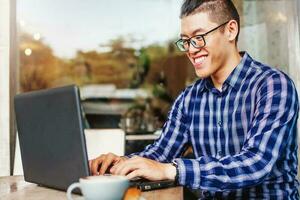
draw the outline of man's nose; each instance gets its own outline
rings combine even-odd
[[[195,47],[190,43],[188,50],[188,53],[193,54],[198,52],[202,49],[200,47],[200,49]]]

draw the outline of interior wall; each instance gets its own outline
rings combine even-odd
[[[6,176],[10,174],[10,156],[9,141],[10,143],[9,134],[10,130],[9,123],[10,114],[9,113],[9,105],[10,107],[9,101],[10,97],[9,96],[9,59],[10,33],[9,29],[10,29],[9,23],[10,15],[10,4],[9,0],[0,0],[0,112],[1,110],[0,117],[0,176]]]
[[[289,74],[290,76],[293,80],[297,88],[299,100],[300,98],[300,46],[300,5],[299,1],[295,1],[295,3],[290,5],[286,8],[290,14],[287,26],[287,32],[286,30],[289,39],[288,40],[288,46],[287,51],[288,49],[289,54],[288,58],[290,67],[289,68]],[[298,119],[298,130],[300,130],[300,119]],[[298,142],[300,145],[300,138],[298,134]]]

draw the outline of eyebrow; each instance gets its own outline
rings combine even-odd
[[[191,35],[193,36],[194,35],[198,32],[205,32],[205,29],[201,28],[197,28],[199,29],[194,30]],[[180,37],[190,37],[184,34],[180,34]]]

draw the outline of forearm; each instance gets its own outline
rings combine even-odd
[[[225,159],[218,159],[211,157],[202,157],[198,159],[176,159],[178,166],[179,179],[178,180],[179,184],[195,189],[199,189],[199,188],[207,190],[215,191],[234,190],[238,189],[252,186],[257,184],[263,181],[270,171],[269,166],[270,163],[267,164],[264,159],[249,158],[248,161],[242,162],[240,158],[246,155],[239,155],[234,157],[228,157]],[[255,170],[256,165],[261,167],[259,169]],[[254,163],[251,165],[247,164],[250,162]]]

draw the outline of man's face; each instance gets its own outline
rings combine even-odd
[[[228,52],[227,48],[229,44],[226,40],[225,34],[218,29],[205,36],[206,45],[200,49],[195,48],[190,44],[189,50],[186,54],[192,63],[195,69],[197,76],[201,78],[210,77],[208,76],[216,75],[216,73],[224,67],[226,60]],[[187,39],[193,36],[203,34],[220,25],[216,23],[211,21],[207,13],[197,13],[197,14],[186,16],[181,19],[181,36],[183,39]]]

